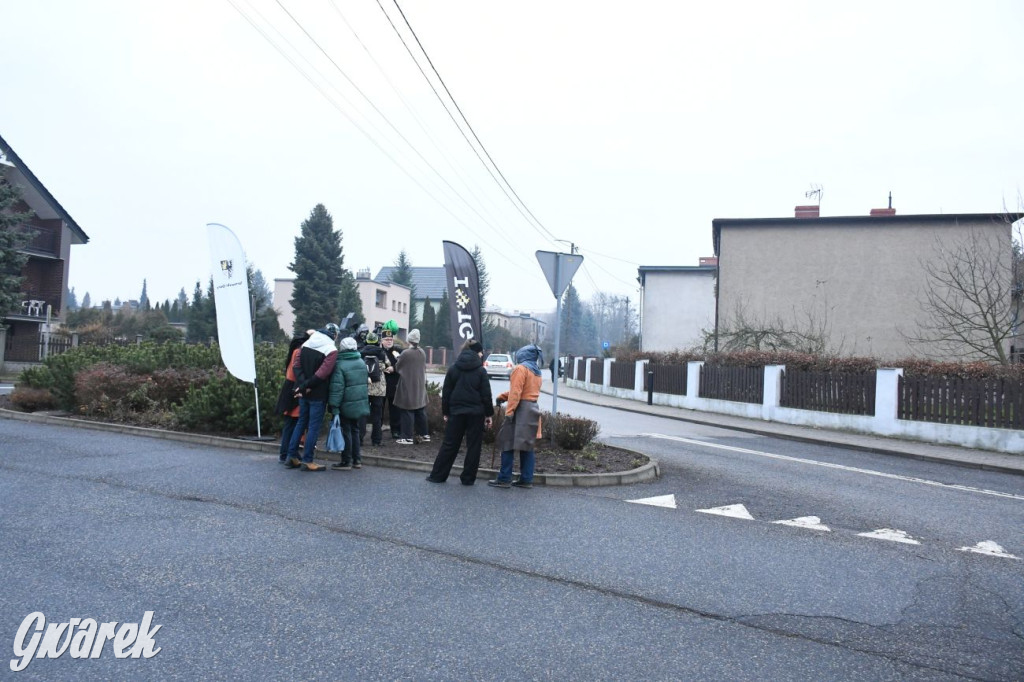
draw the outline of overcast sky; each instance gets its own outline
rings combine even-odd
[[[345,266],[354,270],[391,265],[403,248],[417,267],[443,265],[442,239],[481,247],[491,279],[490,303],[505,309],[545,312],[555,304],[533,253],[579,247],[586,263],[574,281],[585,298],[597,291],[638,298],[637,265],[693,265],[712,252],[711,221],[715,218],[790,216],[812,186],[822,186],[821,215],[863,215],[886,204],[890,190],[898,213],[984,213],[1016,208],[1024,180],[1024,136],[1021,132],[1024,2],[671,2],[398,0],[412,28],[487,152],[470,146],[417,67],[389,22],[393,22],[437,90],[446,97],[392,0],[374,0],[37,0],[0,3],[0,133],[91,238],[72,250],[70,284],[93,300],[138,298],[145,277],[151,300],[161,301],[210,277],[205,223],[218,221],[232,228],[267,281],[288,276],[300,223],[322,202],[342,232]]]

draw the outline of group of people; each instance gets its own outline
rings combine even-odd
[[[318,330],[310,330],[292,340],[285,361],[285,377],[275,410],[284,418],[278,461],[291,470],[321,471],[327,468],[313,460],[324,416],[338,417],[345,444],[339,461],[331,466],[345,471],[362,467],[361,447],[369,424],[371,446],[382,444],[384,408],[388,409],[390,435],[399,446],[431,441],[427,422],[426,355],[419,346],[420,332],[415,328],[407,334],[408,347],[399,352],[393,343],[398,324],[391,320],[375,332],[362,327],[356,335],[338,339],[342,330],[333,322]],[[533,343],[516,351],[517,366],[509,377],[509,390],[492,399],[489,378],[483,364],[483,347],[479,340],[469,339],[444,377],[441,398],[445,432],[428,481],[436,483],[446,482],[464,438],[467,450],[460,479],[463,485],[474,485],[478,473],[484,428],[490,428],[496,407],[504,410],[504,419],[496,439],[502,453],[499,473],[488,485],[500,488],[532,488],[536,441],[541,433],[540,411],[537,405],[541,384],[542,351]],[[520,477],[511,480],[516,452],[520,452]]]
[[[371,445],[381,445],[383,438],[383,414],[386,406],[389,412],[389,432],[399,445],[430,441],[426,416],[426,357],[419,345],[419,330],[411,330],[407,337],[410,346],[400,353],[393,345],[397,324],[390,320],[379,332],[362,329],[355,335],[337,340],[342,330],[333,322],[318,330],[310,330],[292,340],[285,360],[285,377],[275,410],[284,417],[278,460],[287,467],[307,471],[320,471],[326,468],[314,461],[315,448],[325,414],[338,417],[345,445],[335,469],[357,469],[362,467],[361,448],[369,424]]]

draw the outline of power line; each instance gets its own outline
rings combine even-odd
[[[514,243],[501,231],[491,224],[466,200],[401,132],[326,51],[304,26],[283,4],[280,0],[275,0],[276,3],[345,79],[363,98],[371,107],[387,124],[413,151],[442,182],[486,224],[494,230],[511,245],[515,247]],[[463,223],[469,230],[483,241],[487,243],[482,237],[471,228]]]
[[[394,5],[402,17],[403,21],[415,40],[419,48],[433,72],[444,89],[450,100],[455,107],[466,126],[472,135],[474,139],[504,183],[515,197],[519,204],[513,203],[529,224],[531,218],[533,222],[531,225],[539,226],[547,235],[548,239],[555,240],[554,234],[543,225],[529,209],[504,175],[477,135],[441,76],[434,65],[418,36],[406,17],[397,0],[393,0]],[[387,13],[384,9],[379,0],[376,0],[382,11],[387,17]],[[440,96],[431,83],[431,87],[440,100]],[[395,27],[396,32],[404,44],[406,43]],[[425,73],[424,77],[430,82]],[[445,104],[446,111],[450,111]],[[530,214],[528,219],[526,214]],[[521,204],[522,209],[518,208]],[[419,66],[418,61],[416,66]],[[444,104],[443,99],[441,104]],[[466,143],[469,143],[468,138]],[[483,163],[482,158],[480,163]],[[494,182],[497,182],[496,177]],[[504,192],[504,187],[501,188]],[[505,196],[508,196],[507,191]],[[390,23],[390,16],[388,18]],[[512,201],[511,197],[508,198]],[[522,212],[525,210],[525,214]],[[394,24],[392,23],[393,29]]]
[[[521,265],[523,264],[513,262],[506,254],[504,250],[495,248],[492,244],[482,237],[461,218],[456,214],[443,202],[420,182],[403,164],[384,148],[381,145],[378,141],[345,110],[339,106],[337,102],[289,55],[281,49],[281,47],[257,24],[232,0],[226,0],[276,51],[297,71],[340,113],[387,158],[417,186],[428,196],[432,198],[436,203],[459,223],[465,227],[470,233],[478,237],[481,241],[489,246],[501,256],[514,265]],[[326,80],[329,80],[307,60],[303,56],[303,60],[319,75]],[[301,51],[298,50],[274,28],[275,32],[294,50],[301,55]],[[273,27],[273,23],[249,5],[266,23]],[[525,260],[526,256],[513,249],[512,253],[516,254]],[[515,247],[514,243],[506,237],[498,230],[499,234]],[[344,98],[344,94],[338,93]],[[298,27],[302,28],[301,23]],[[316,40],[312,41],[316,44]]]
[[[409,113],[435,149],[440,155],[484,211],[488,212],[483,200],[473,189],[468,181],[459,170],[456,165],[428,129],[412,105],[403,94],[398,86],[392,81],[387,72],[374,56],[372,52],[338,6],[336,0],[330,0],[331,6],[341,19],[392,90],[399,98]]]

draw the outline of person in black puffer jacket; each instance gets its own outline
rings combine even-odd
[[[466,440],[467,449],[462,472],[460,478],[463,485],[474,485],[479,466],[484,428],[490,426],[493,409],[489,379],[482,364],[483,348],[479,341],[471,339],[465,344],[456,361],[447,371],[442,388],[442,412],[445,423],[445,434],[431,472],[426,480],[440,484],[447,480],[464,436]]]

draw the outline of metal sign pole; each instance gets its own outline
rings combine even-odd
[[[555,326],[554,349],[554,358],[555,368],[552,395],[552,415],[557,415],[557,404],[559,377],[560,357],[560,334],[562,297],[556,294],[556,313]],[[561,259],[559,255],[555,262],[555,281],[559,282]]]

